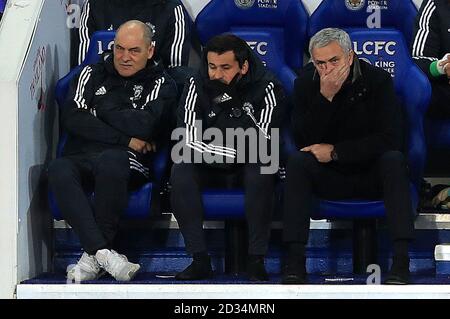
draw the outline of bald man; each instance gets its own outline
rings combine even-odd
[[[191,36],[192,22],[180,0],[86,0],[83,5],[78,36],[74,34],[72,46],[72,64],[81,64],[85,58],[94,32],[105,30],[117,30],[119,26],[127,20],[134,19],[141,21],[151,26],[154,33],[153,41],[155,46],[155,59],[161,62],[165,67],[168,73],[176,82],[180,94],[184,85],[185,80],[191,75],[192,71],[188,66],[191,43]]]
[[[63,156],[52,161],[49,167],[49,182],[62,215],[78,235],[84,252],[77,264],[68,267],[67,278],[78,282],[96,279],[106,271],[117,280],[128,281],[134,277],[140,266],[128,261],[126,257],[116,252],[112,248],[121,215],[127,207],[129,191],[140,187],[150,179],[149,172],[153,152],[158,145],[164,142],[167,119],[170,108],[175,101],[176,87],[161,65],[153,60],[152,31],[146,24],[133,20],[125,23],[117,30],[113,53],[105,56],[99,64],[85,66],[72,83],[66,104],[62,110],[61,123],[68,136],[63,152]],[[93,190],[95,194],[92,206],[88,196]]]

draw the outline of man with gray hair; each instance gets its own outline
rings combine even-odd
[[[320,31],[311,38],[309,49],[312,61],[307,65],[295,81],[294,96],[294,106],[292,117],[293,133],[298,150],[291,155],[287,162],[284,204],[284,229],[283,238],[287,246],[288,256],[281,283],[290,284],[306,283],[305,248],[308,238],[310,220],[314,207],[314,196],[333,200],[359,198],[373,199],[382,197],[385,203],[388,227],[393,243],[393,263],[386,283],[395,284],[407,284],[409,279],[409,267],[408,244],[413,236],[413,214],[409,188],[407,163],[402,152],[402,120],[391,77],[387,72],[358,59],[352,50],[350,37],[344,30],[329,28]]]
[[[106,54],[100,63],[85,66],[75,78],[70,88],[66,105],[62,108],[61,125],[68,134],[62,157],[56,159],[49,164],[49,183],[61,213],[79,237],[84,253],[76,265],[68,268],[67,278],[78,282],[97,279],[105,270],[118,281],[128,281],[132,279],[140,267],[112,249],[120,218],[128,204],[128,192],[141,186],[151,178],[149,168],[152,161],[152,153],[157,145],[167,140],[166,124],[176,97],[176,86],[162,66],[153,60],[152,32],[146,24],[134,20],[125,23],[119,27],[116,35],[113,54]],[[95,192],[93,208],[86,193]]]

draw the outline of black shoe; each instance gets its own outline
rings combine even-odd
[[[287,263],[284,269],[281,281],[282,284],[303,284],[307,283],[306,275],[305,258],[290,258]]]
[[[208,260],[203,260],[201,261],[193,259],[195,260],[185,269],[181,272],[177,274],[176,273],[175,279],[178,280],[198,280],[207,279],[212,277],[212,270],[211,263],[209,258],[206,259]]]
[[[258,256],[249,256],[247,266],[247,270],[248,276],[250,281],[267,281],[270,279],[269,278],[264,265],[264,257]]]
[[[385,281],[385,284],[396,285],[404,285],[409,284],[410,271],[409,270],[409,261],[410,261],[408,256],[396,257],[394,255],[392,266],[390,271]]]

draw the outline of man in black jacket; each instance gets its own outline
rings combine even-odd
[[[175,277],[179,280],[192,280],[208,278],[212,272],[202,227],[203,218],[202,189],[206,187],[225,187],[226,182],[234,179],[245,188],[245,205],[249,236],[248,259],[248,272],[250,280],[264,281],[268,279],[264,264],[264,256],[267,250],[269,237],[275,177],[278,167],[270,172],[262,173],[261,161],[255,160],[261,149],[258,145],[271,142],[272,158],[277,157],[278,135],[271,129],[279,127],[283,107],[284,93],[278,81],[262,64],[243,40],[231,34],[215,36],[207,43],[201,71],[198,77],[191,78],[186,86],[179,108],[178,125],[184,128],[186,135],[181,143],[187,146],[184,151],[194,157],[194,164],[190,160],[182,161],[175,160],[171,176],[172,189],[171,200],[173,211],[185,241],[187,251],[194,256],[192,264]],[[243,146],[238,144],[235,148],[234,138],[228,139],[227,133],[234,129],[240,129],[242,133],[236,133],[241,137],[247,133],[257,138]],[[215,129],[217,133],[213,141],[202,138],[210,129]],[[225,142],[218,136],[227,137]],[[201,159],[196,161],[199,154]],[[212,162],[207,159],[215,158]]]
[[[311,40],[309,46],[312,62],[306,66],[295,82],[294,105],[292,120],[295,140],[299,151],[292,154],[288,160],[286,171],[284,214],[284,230],[283,237],[288,247],[288,257],[282,280],[286,284],[306,282],[305,257],[305,247],[307,243],[314,196],[327,199],[372,198],[383,197],[385,204],[388,224],[393,243],[394,257],[387,283],[407,283],[409,275],[408,243],[413,236],[413,215],[409,189],[409,182],[407,164],[404,155],[400,152],[402,139],[400,111],[395,94],[392,79],[388,73],[357,58],[352,51],[350,38],[347,33],[339,29],[328,28],[318,32]]]
[[[129,20],[139,20],[151,26],[154,34],[155,56],[155,60],[161,60],[163,64],[171,76],[181,87],[190,71],[187,68],[189,58],[190,44],[190,19],[179,0],[86,0],[83,6],[79,31],[78,64],[81,64],[84,59],[90,43],[90,38],[95,31],[104,30],[115,30],[123,23]]]
[[[57,203],[64,217],[79,236],[84,252],[79,262],[67,274],[68,279],[79,281],[96,279],[101,273],[102,268],[118,280],[131,280],[140,266],[129,262],[125,256],[117,254],[112,248],[120,217],[128,205],[128,191],[142,185],[149,180],[150,153],[154,150],[160,139],[167,135],[165,125],[171,105],[175,102],[175,84],[160,65],[153,60],[154,48],[152,44],[152,31],[147,25],[139,21],[129,21],[122,25],[117,32],[115,40],[114,53],[107,56],[101,63],[84,67],[78,76],[73,81],[61,118],[63,128],[69,133],[62,157],[54,160],[49,167],[49,181]],[[93,210],[85,191],[94,189],[95,195]]]
[[[450,0],[424,0],[417,16],[414,31],[414,40],[412,44],[412,57],[420,68],[427,74],[432,86],[432,96],[428,112],[429,117],[439,119],[450,118]]]

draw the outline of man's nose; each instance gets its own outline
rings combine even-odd
[[[126,50],[124,50],[122,57],[122,61],[124,61],[125,62],[130,60],[129,56],[130,58],[130,56],[129,52]]]
[[[217,70],[214,70],[212,74],[212,78],[213,80],[217,80],[222,79],[223,75],[223,72],[221,70],[215,69]]]
[[[325,74],[329,74],[335,67],[332,63],[327,62],[323,64],[323,69],[325,73]]]

